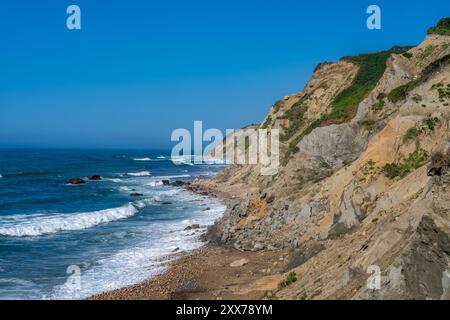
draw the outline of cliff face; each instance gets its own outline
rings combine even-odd
[[[339,62],[320,64],[303,91],[283,99],[275,104],[259,127],[269,129],[278,128],[281,132],[281,167],[277,176],[261,177],[258,165],[232,166],[215,179],[224,188],[238,190],[239,197],[229,205],[224,217],[216,226],[216,235],[221,241],[242,250],[259,250],[292,247],[299,257],[291,266],[298,279],[295,283],[278,289],[275,297],[288,299],[303,298],[419,298],[450,299],[450,176],[449,131],[450,109],[450,37],[445,34],[429,34],[419,46],[412,48],[396,48],[383,52],[344,58]],[[381,290],[368,290],[366,284],[369,266],[375,266],[381,270]]]

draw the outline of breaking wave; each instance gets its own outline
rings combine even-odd
[[[17,237],[38,236],[57,233],[63,231],[73,231],[87,229],[99,225],[127,218],[137,214],[142,206],[142,202],[137,205],[130,203],[120,207],[96,211],[70,214],[46,215],[25,215],[7,216],[0,219],[0,235],[5,236]]]
[[[149,171],[140,171],[142,172],[128,173],[126,174],[129,176],[138,177],[149,176],[151,175]]]

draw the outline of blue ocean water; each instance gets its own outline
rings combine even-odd
[[[182,162],[175,164],[170,160],[168,151],[78,150],[12,150],[0,150],[0,299],[78,299],[97,293],[137,283],[163,270],[169,255],[177,248],[181,250],[192,250],[202,245],[198,236],[224,212],[224,206],[216,200],[190,193],[182,188],[162,185],[163,179],[188,181],[197,178],[211,177],[224,167],[215,165],[189,165]],[[67,179],[78,177],[85,178],[95,174],[103,176],[101,181],[90,181],[82,185],[67,185]],[[201,229],[185,231],[186,227],[195,223],[202,225]],[[143,197],[133,198],[130,193],[141,193]]]

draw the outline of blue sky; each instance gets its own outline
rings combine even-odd
[[[205,128],[237,128],[262,120],[271,104],[282,96],[298,92],[305,84],[318,62],[335,61],[342,56],[387,49],[395,45],[413,45],[422,42],[427,28],[445,16],[450,16],[450,3],[442,0],[412,1],[373,1],[355,0],[351,1],[247,0],[163,0],[155,1],[49,0],[43,1],[21,0],[1,0],[0,5],[0,147],[96,147],[163,148],[173,146],[169,136],[175,128],[193,128],[193,120],[203,120]],[[371,31],[366,28],[366,8],[372,3],[382,8],[382,30]],[[71,3],[81,7],[82,30],[69,31],[66,27],[66,9]]]

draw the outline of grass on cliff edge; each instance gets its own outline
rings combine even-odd
[[[324,121],[328,123],[340,123],[349,121],[355,116],[358,106],[365,97],[373,90],[384,73],[386,66],[386,62],[390,55],[394,53],[399,54],[404,53],[412,47],[403,47],[395,46],[389,50],[375,53],[363,54],[355,56],[343,57],[342,60],[349,61],[358,65],[359,69],[357,74],[354,80],[350,86],[337,95],[332,104],[332,111],[325,117]]]
[[[428,29],[428,34],[429,34],[450,35],[450,18],[448,17],[440,20],[437,25]]]
[[[341,60],[356,63],[359,67],[358,73],[350,86],[337,95],[332,103],[330,113],[322,116],[309,125],[301,134],[290,143],[288,150],[282,163],[286,165],[290,157],[298,151],[297,145],[301,140],[305,136],[311,132],[317,127],[348,122],[356,115],[357,107],[375,87],[382,76],[386,68],[386,62],[392,53],[401,54],[412,48],[396,46],[389,50],[380,52],[343,57]]]
[[[408,93],[423,82],[427,81],[429,77],[442,67],[450,63],[450,54],[448,54],[437,60],[432,62],[423,69],[418,79],[410,81],[393,89],[392,91],[387,94],[388,100],[394,103],[406,99]]]

